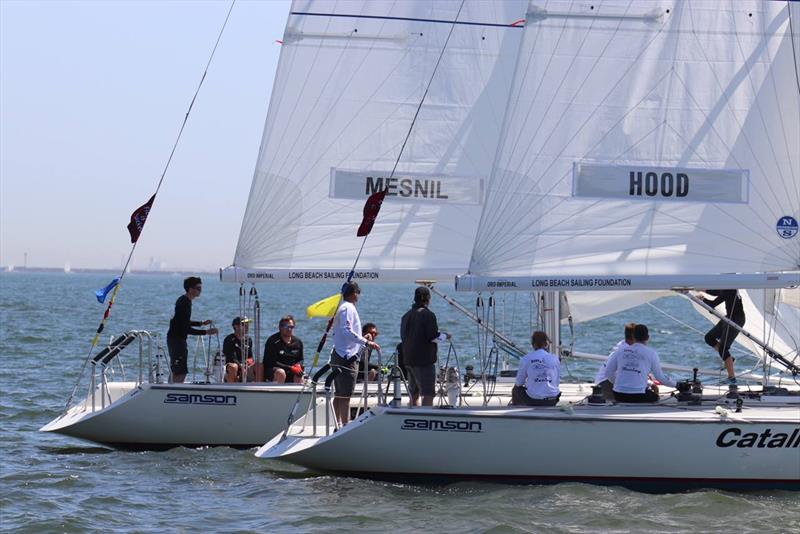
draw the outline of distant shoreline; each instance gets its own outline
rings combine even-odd
[[[119,274],[120,269],[102,268],[71,268],[66,272],[63,268],[51,267],[20,267],[14,266],[10,269],[6,266],[0,266],[0,272],[5,273],[69,273],[92,274]],[[200,275],[218,275],[218,271],[186,270],[174,270],[176,271],[166,270],[157,271],[151,270],[131,270],[126,274],[163,275],[183,274],[188,273]]]

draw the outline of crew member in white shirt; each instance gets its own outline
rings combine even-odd
[[[595,377],[594,383],[601,387],[602,394],[605,399],[611,401],[615,400],[612,389],[613,385],[613,381],[608,378],[607,371],[608,362],[618,353],[622,348],[634,345],[634,331],[636,324],[632,322],[626,324],[624,328],[624,339],[618,342],[609,355],[608,359],[602,364]]]
[[[648,346],[649,332],[646,326],[642,324],[637,324],[634,330],[634,339],[635,343],[631,346],[623,347],[614,357],[609,359],[606,372],[609,379],[613,381],[613,391],[616,400],[620,402],[642,403],[649,402],[655,402],[659,400],[657,386],[649,386],[648,378],[651,373],[662,384],[672,387],[676,386],[674,380],[663,372],[657,352]]]
[[[555,406],[560,398],[560,362],[558,357],[546,350],[549,340],[545,332],[535,331],[532,336],[532,345],[534,350],[523,357],[520,363],[515,382],[515,386],[512,391],[512,405],[541,406]]]
[[[349,423],[350,418],[349,402],[355,387],[358,368],[359,354],[362,347],[367,347],[380,350],[380,346],[376,343],[363,337],[360,319],[355,306],[361,292],[357,282],[344,283],[342,290],[342,302],[335,315],[333,325],[333,340],[334,348],[331,356],[330,365],[337,373],[334,379],[335,394],[334,405],[334,411],[340,425]]]

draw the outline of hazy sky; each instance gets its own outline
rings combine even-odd
[[[23,253],[28,252],[28,266],[119,267],[129,251],[130,241],[126,228],[132,211],[147,200],[153,192],[231,2],[212,1],[0,1],[0,265],[23,265]],[[280,49],[274,40],[281,39],[289,8],[289,0],[255,1],[237,1],[135,255],[134,268],[147,268],[152,259],[172,268],[213,270],[231,264],[255,164]]]

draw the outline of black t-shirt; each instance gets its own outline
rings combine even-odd
[[[235,333],[231,333],[224,339],[223,344],[222,351],[225,356],[226,363],[242,363],[242,345],[241,340],[237,337]],[[244,341],[246,357],[252,357],[252,338],[247,337]]]
[[[712,307],[716,307],[724,301],[726,310],[726,318],[733,319],[735,318],[743,320],[745,315],[743,305],[741,299],[738,295],[737,290],[709,290],[705,292],[718,298],[712,300],[704,299],[705,303]]]
[[[279,333],[275,333],[266,340],[263,365],[264,363],[265,372],[275,367],[287,369],[298,363],[303,363],[303,344],[301,340],[293,336],[288,344],[284,342]]]
[[[194,326],[202,326],[202,322],[195,321],[191,321],[192,301],[184,294],[178,298],[175,304],[175,313],[171,320],[167,336],[169,338],[180,338],[185,339],[189,334],[194,335],[205,335],[205,331],[192,328]]]
[[[407,366],[423,366],[432,364],[437,361],[437,344],[433,340],[439,336],[438,325],[435,314],[426,307],[416,304],[401,318],[402,362]]]

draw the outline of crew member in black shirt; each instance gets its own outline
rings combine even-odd
[[[249,320],[236,317],[232,322],[233,332],[224,338],[222,350],[226,361],[226,382],[238,382],[241,376],[243,360],[247,362],[248,367],[247,380],[252,381],[254,377],[254,364],[252,350],[252,338],[247,336]],[[245,360],[242,357],[242,346],[244,346]]]
[[[170,324],[167,336],[167,345],[171,362],[171,370],[170,383],[183,383],[188,372],[187,365],[188,356],[187,335],[212,335],[218,332],[217,328],[211,328],[207,330],[200,330],[192,327],[209,325],[213,321],[209,320],[201,322],[191,320],[192,300],[200,296],[202,289],[202,280],[198,277],[189,277],[184,280],[185,294],[178,298],[175,305],[175,312]]]
[[[705,342],[716,350],[723,360],[728,376],[728,382],[733,390],[736,386],[736,382],[734,366],[734,360],[729,350],[735,338],[739,334],[739,330],[733,327],[725,321],[721,320],[705,334]],[[702,299],[706,304],[714,308],[724,301],[726,310],[726,317],[736,324],[741,327],[745,324],[745,314],[741,299],[736,289],[726,289],[724,290],[708,290],[704,292],[717,298],[713,299]]]
[[[412,308],[401,318],[401,337],[403,362],[408,372],[410,404],[415,407],[420,396],[422,397],[422,406],[432,406],[435,393],[437,350],[437,341],[445,338],[450,339],[449,334],[439,332],[437,320],[435,314],[428,309],[431,298],[430,290],[426,287],[422,286],[416,288]]]
[[[291,315],[286,315],[279,322],[279,331],[268,338],[265,345],[263,365],[266,379],[278,383],[292,382],[301,384],[303,377],[303,344],[301,340],[294,336],[295,322]]]

